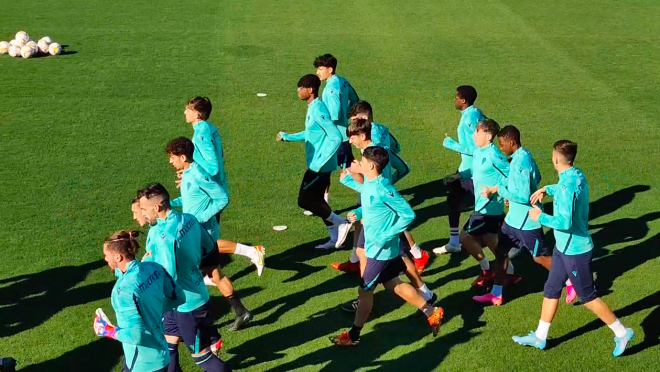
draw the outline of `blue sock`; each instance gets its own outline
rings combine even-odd
[[[491,292],[492,295],[497,297],[501,297],[502,295],[502,286],[500,285],[493,285]]]
[[[168,343],[169,354],[170,358],[170,363],[168,367],[168,372],[178,372],[182,371],[180,367],[179,363],[178,344],[172,344]]]
[[[209,351],[201,356],[193,356],[194,361],[203,371],[208,372],[232,372],[231,368],[227,365],[221,360]]]

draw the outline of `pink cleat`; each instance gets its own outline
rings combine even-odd
[[[574,285],[567,285],[566,288],[566,293],[565,302],[568,304],[572,303],[577,297],[577,294],[573,286]]]
[[[503,297],[501,296],[495,296],[491,293],[487,293],[487,294],[479,296],[475,296],[474,295],[473,300],[477,302],[487,304],[489,303],[493,305],[498,306],[502,305],[503,301]]]

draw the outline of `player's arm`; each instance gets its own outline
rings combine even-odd
[[[158,340],[152,335],[145,330],[144,323],[139,311],[139,299],[132,293],[127,293],[119,297],[120,307],[117,311],[118,315],[116,316],[124,320],[124,327],[120,328],[116,328],[115,338],[122,343],[151,347],[158,344]]]
[[[315,144],[316,151],[315,152],[309,168],[313,171],[318,172],[328,161],[330,159],[335,156],[339,147],[342,142],[342,137],[337,127],[330,119],[327,110],[323,105],[318,105],[319,108],[314,117],[315,123],[317,125],[327,134],[320,144]]]
[[[456,141],[449,137],[446,137],[443,142],[443,146],[446,148],[451,150],[462,154],[465,155],[473,156],[474,150],[469,145],[463,144],[460,143]]]
[[[356,216],[356,220],[358,221],[362,220],[363,212],[362,207],[359,207],[349,212],[350,213],[354,213]]]
[[[164,304],[163,312],[169,311],[185,303],[185,295],[181,287],[177,285],[170,275],[163,269],[164,280],[163,291],[164,301],[163,306]]]
[[[229,204],[229,197],[224,188],[211,178],[204,175],[200,175],[195,179],[201,191],[208,195],[211,200],[207,208],[200,213],[197,217],[198,221],[208,221],[223,210]]]
[[[494,150],[490,153],[490,157],[492,165],[496,170],[500,180],[506,180],[508,177],[510,169],[510,165],[505,155],[498,150]]]
[[[359,97],[357,93],[350,83],[347,82],[348,86],[348,99],[349,103],[348,108],[350,109],[353,105],[359,101]]]
[[[512,202],[520,204],[525,204],[529,203],[531,196],[531,169],[529,168],[530,164],[519,163],[515,161],[511,163],[509,172],[507,178],[502,178],[498,188],[498,194],[503,198]]]
[[[179,208],[183,206],[182,197],[178,197],[169,201],[171,202],[170,203],[171,207],[179,207]]]
[[[305,131],[294,133],[291,134],[283,132],[279,132],[279,134],[283,141],[294,142],[306,141],[305,140],[306,136],[305,135]]]
[[[406,200],[393,188],[389,188],[382,191],[381,198],[386,207],[395,213],[398,217],[393,225],[389,227],[384,226],[384,230],[377,234],[376,246],[383,247],[386,243],[405,231],[415,218],[415,214],[412,208]]]
[[[363,184],[360,183],[356,181],[351,173],[346,170],[346,171],[345,175],[342,171],[342,175],[340,179],[340,183],[360,193],[362,192],[363,188]]]
[[[389,141],[390,151],[395,154],[398,154],[401,150],[400,145],[397,139],[393,136],[391,132],[389,132]]]
[[[557,230],[568,230],[572,224],[572,216],[575,198],[576,196],[574,190],[564,189],[559,189],[554,196],[555,200],[554,207],[553,216],[545,213],[541,213],[538,219],[538,222],[547,227]]]
[[[172,235],[166,234],[163,239],[158,239],[157,247],[158,255],[157,253],[158,259],[156,262],[162,266],[165,270],[172,278],[176,282],[178,278],[177,271],[177,260],[176,253],[178,246],[178,242]]]
[[[396,183],[410,173],[410,168],[406,162],[400,157],[396,154],[390,151],[390,164],[394,172],[392,175],[392,184]]]
[[[329,114],[331,120],[336,123],[340,120],[341,108],[340,91],[336,89],[332,88],[326,88],[323,92],[323,98],[322,100],[326,107]]]
[[[215,147],[212,141],[212,137],[210,131],[206,130],[205,129],[204,133],[200,133],[199,140],[194,144],[201,155],[203,159],[203,163],[200,162],[200,164],[209,175],[213,176],[217,175],[220,169],[219,160],[217,156]],[[198,161],[197,159],[194,160]]]
[[[546,193],[546,195],[550,197],[554,197],[556,191],[557,185],[558,184],[553,184],[551,185],[547,185],[543,187],[545,189]]]

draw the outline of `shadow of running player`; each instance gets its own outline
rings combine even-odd
[[[81,346],[58,357],[44,362],[27,366],[18,370],[22,372],[66,371],[71,372],[110,371],[118,364],[122,357],[122,352],[121,343],[106,338],[102,338],[85,345]]]

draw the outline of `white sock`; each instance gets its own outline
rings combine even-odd
[[[487,271],[490,269],[489,261],[487,257],[484,257],[479,263],[481,267],[482,270]]]
[[[419,259],[422,257],[422,253],[420,247],[415,243],[411,248],[410,250],[412,255],[415,259]]]
[[[346,220],[333,212],[331,212],[331,214],[326,220],[332,223],[334,224],[332,225],[339,225],[346,222]]]
[[[500,297],[502,296],[502,286],[500,285],[493,285],[493,287],[491,291],[491,293],[493,296]]]
[[[540,339],[541,340],[546,340],[548,335],[549,330],[551,323],[550,323],[540,320],[539,323],[537,330],[535,332],[536,337]]]
[[[607,326],[614,332],[614,333],[617,338],[621,338],[625,336],[626,336],[626,330],[624,326],[620,321],[618,318],[611,324]]]
[[[417,289],[420,294],[424,299],[424,300],[428,302],[432,297],[433,295],[432,293],[424,283],[421,287]]]
[[[569,279],[565,282],[566,286],[572,286],[572,281],[571,283],[570,279]]]
[[[324,198],[325,202],[329,204],[329,193],[327,192],[324,193]]]
[[[359,262],[359,258],[356,252],[357,248],[355,247],[354,247],[351,254],[350,258],[350,262],[353,263],[357,263]]]
[[[459,237],[459,228],[452,228],[454,227],[450,228],[450,238],[449,245],[451,245],[455,247],[459,247],[460,246]]]
[[[237,243],[235,251],[235,254],[241,255],[250,258],[251,261],[255,261],[258,259],[257,250],[252,246],[245,245],[240,243]]]
[[[514,274],[514,266],[510,260],[509,261],[508,266],[506,272],[509,276],[510,275]]]

